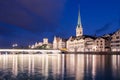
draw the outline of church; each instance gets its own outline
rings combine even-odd
[[[76,28],[76,36],[72,36],[68,39],[66,43],[68,45],[66,47],[69,52],[80,52],[91,51],[95,51],[96,48],[94,43],[95,37],[90,36],[86,35],[83,34],[83,29],[81,21],[80,12],[80,11],[79,9],[78,16],[78,22]]]
[[[94,40],[95,38],[91,36],[85,35],[83,33],[83,29],[81,21],[80,12],[80,11],[79,9],[78,16],[78,21],[76,29],[76,36],[72,36],[68,39],[66,40],[58,37],[54,37],[53,44],[53,49],[57,49],[66,48],[68,52],[78,52],[91,51],[95,50],[94,44]]]

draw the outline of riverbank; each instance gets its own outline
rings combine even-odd
[[[64,54],[87,54],[100,55],[120,55],[120,52],[61,52]]]

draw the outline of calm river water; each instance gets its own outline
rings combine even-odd
[[[0,80],[120,80],[120,55],[90,55],[84,54],[86,55],[80,54],[3,54],[1,55],[0,56]]]

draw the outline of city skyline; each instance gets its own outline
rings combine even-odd
[[[71,35],[75,35],[75,30],[77,23],[78,13],[78,9],[79,9],[78,5],[80,5],[81,17],[82,25],[84,29],[84,34],[95,35],[97,31],[97,35],[102,35],[107,33],[111,33],[119,29],[120,23],[120,17],[119,13],[120,10],[119,1],[105,1],[101,0],[101,2],[100,2],[93,0],[91,2],[86,0],[85,1],[81,0],[82,1],[60,0],[61,1],[58,0],[59,4],[60,5],[56,5],[56,1],[54,0],[51,1],[45,0],[49,2],[47,3],[46,3],[43,1],[36,2],[38,1],[36,0],[35,0],[33,4],[32,2],[33,1],[28,1],[28,3],[22,0],[23,1],[15,1],[13,0],[9,3],[5,1],[1,1],[1,5],[2,7],[0,9],[1,13],[0,14],[0,39],[0,47],[4,48],[5,47],[12,47],[12,44],[15,43],[22,45],[24,44],[24,46],[30,44],[40,41],[42,41],[42,38],[46,37],[50,39],[50,42],[52,42],[54,36],[56,35],[61,37],[66,38],[70,37]],[[40,6],[41,2],[44,4],[44,5]],[[46,7],[45,4],[49,4],[49,6],[47,5]],[[12,7],[10,3],[14,4],[12,5]],[[38,5],[34,5],[38,3]],[[32,3],[33,5],[31,6]],[[85,4],[86,2],[86,6]],[[10,10],[9,8],[10,6]],[[49,15],[48,13],[49,11]]]

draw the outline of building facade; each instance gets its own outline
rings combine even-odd
[[[95,39],[97,38],[90,36],[86,36],[84,40],[85,40],[85,45],[84,43],[85,47],[85,52],[92,52],[96,51]]]
[[[120,51],[120,30],[119,30],[115,32],[111,37],[111,51]]]
[[[77,37],[71,36],[73,37],[70,37],[67,41],[67,50],[70,52],[84,52],[84,51],[85,45],[84,47],[85,40],[81,37],[83,36],[79,37],[81,36]]]
[[[59,49],[66,48],[66,39],[61,39],[63,38],[57,37],[55,35],[53,42],[53,49]]]

